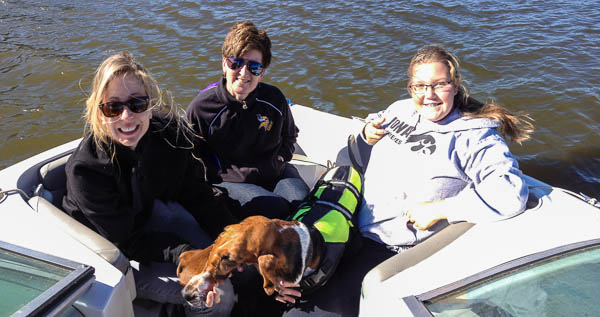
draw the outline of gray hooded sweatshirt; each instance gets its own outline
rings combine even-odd
[[[442,120],[435,122],[422,118],[416,110],[411,99],[396,101],[385,110],[368,116],[367,121],[383,116],[385,120],[383,125],[388,133],[374,146],[369,146],[360,132],[358,139],[361,160],[368,161],[365,173],[364,197],[359,216],[359,225],[362,235],[388,245],[408,247],[424,240],[450,223],[464,221],[475,223],[500,220],[513,216],[523,211],[527,202],[528,190],[518,166],[506,143],[497,130],[499,123],[494,120],[464,116],[457,108]],[[426,230],[420,230],[409,223],[405,212],[412,204],[445,200],[447,221],[441,221]]]

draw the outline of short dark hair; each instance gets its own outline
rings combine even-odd
[[[222,48],[222,56],[227,57],[232,56],[239,57],[251,50],[256,49],[262,53],[262,60],[261,62],[266,69],[269,66],[271,61],[271,42],[265,29],[258,30],[252,21],[245,21],[234,24],[225,39]]]

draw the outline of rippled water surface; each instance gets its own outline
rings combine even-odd
[[[597,1],[452,1],[417,3],[410,1],[261,1],[254,5],[245,1],[60,1],[0,0],[0,169],[82,135],[82,109],[93,71],[107,55],[127,48],[154,73],[162,87],[172,92],[176,102],[185,107],[199,90],[220,77],[220,46],[232,22],[251,19],[261,28],[267,28],[273,44],[274,60],[264,80],[277,86],[294,102],[345,116],[366,114],[386,107],[395,100],[407,97],[405,72],[410,58],[419,46],[434,43],[443,44],[460,57],[471,93],[479,99],[493,98],[513,110],[528,112],[536,121],[536,134],[522,146],[511,144],[525,173],[554,185],[600,197],[600,12]],[[326,134],[329,127],[314,127]]]

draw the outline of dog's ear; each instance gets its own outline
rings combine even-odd
[[[192,250],[184,252],[179,256],[179,263],[177,269],[177,275],[180,280],[180,285],[186,285],[192,277],[199,274],[205,270],[208,258],[212,249],[212,245],[202,250]]]
[[[193,275],[194,274],[186,274],[186,267],[188,262],[191,257],[193,257],[192,252],[194,251],[186,251],[179,256],[179,263],[177,267],[177,277],[179,278],[181,286],[182,285],[186,285]]]
[[[267,295],[271,295],[274,293],[276,284],[278,279],[277,272],[277,261],[275,256],[271,254],[263,255],[258,257],[258,261],[259,271],[262,276],[264,280],[263,287]]]

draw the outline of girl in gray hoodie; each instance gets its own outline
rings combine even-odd
[[[522,178],[522,173],[503,136],[508,136],[519,143],[528,138],[533,129],[528,117],[510,114],[504,107],[493,104],[484,104],[470,97],[461,81],[457,58],[439,46],[427,46],[420,49],[412,59],[408,70],[409,80],[408,89],[412,98],[395,102],[385,110],[367,117],[368,121],[358,139],[361,160],[366,164],[364,203],[359,214],[359,225],[363,236],[400,250],[408,248],[422,241],[452,222],[466,221],[474,223],[499,220],[516,215],[524,210],[528,196],[528,189]]]
[[[325,285],[315,292],[299,298],[285,316],[357,316],[362,279],[370,269],[392,256],[421,242],[450,223],[460,221],[479,222],[499,220],[516,215],[525,209],[528,196],[528,190],[518,166],[503,137],[507,136],[520,143],[528,138],[533,129],[528,116],[512,114],[503,107],[493,104],[484,104],[470,97],[461,81],[458,60],[449,52],[439,46],[427,46],[420,49],[412,59],[408,69],[408,89],[412,98],[395,102],[385,110],[367,117],[367,122],[357,138],[357,161],[364,169],[364,198],[358,221],[363,240],[362,248],[355,255],[343,257],[335,273]]]

